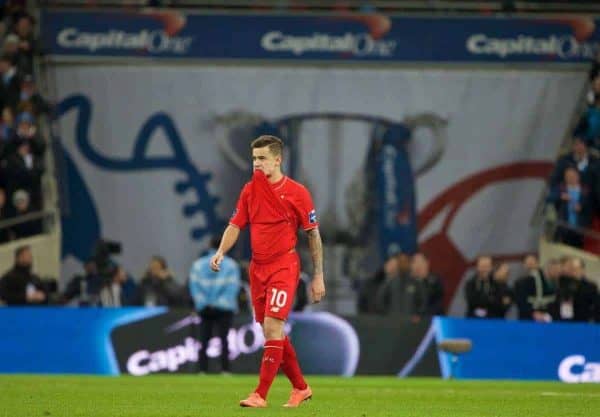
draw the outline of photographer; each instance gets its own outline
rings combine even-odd
[[[183,289],[175,280],[172,274],[168,269],[167,262],[163,257],[154,255],[151,259],[146,272],[140,283],[140,285],[136,304],[142,305],[147,307],[160,306],[174,306],[183,305],[184,298],[183,293]]]

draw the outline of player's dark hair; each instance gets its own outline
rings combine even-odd
[[[284,144],[282,140],[276,136],[268,135],[262,135],[252,141],[251,145],[251,149],[259,148],[268,147],[270,152],[274,155],[278,156],[282,155],[283,151]]]

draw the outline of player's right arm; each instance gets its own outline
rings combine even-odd
[[[244,228],[248,222],[248,202],[249,186],[247,183],[241,191],[235,210],[232,215],[229,223],[222,236],[220,245],[215,254],[211,259],[210,266],[213,271],[219,271],[221,262],[226,254],[236,242],[239,236],[240,230]]]
[[[210,266],[213,271],[219,271],[221,263],[225,254],[231,249],[236,242],[240,234],[240,230],[236,225],[231,224],[228,225],[223,234],[220,245],[215,254],[211,259]]]

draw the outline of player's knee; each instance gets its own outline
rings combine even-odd
[[[284,321],[282,320],[269,317],[266,317],[263,325],[263,329],[265,340],[281,340],[285,338],[284,331]]]

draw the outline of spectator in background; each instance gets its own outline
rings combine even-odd
[[[221,342],[221,370],[225,373],[230,372],[229,355],[229,349],[227,339],[227,335],[232,325],[234,315],[238,310],[238,295],[241,283],[240,274],[240,268],[237,261],[225,255],[218,271],[213,271],[210,267],[210,260],[214,255],[220,243],[220,238],[212,238],[211,243],[211,249],[208,254],[199,258],[191,267],[189,282],[189,289],[195,308],[202,320],[200,326],[200,340],[202,345],[199,361],[199,370],[205,373],[208,369],[207,347],[213,333],[213,327],[217,327],[217,334]]]
[[[19,42],[18,47],[19,65],[20,63],[19,69],[24,73],[31,73],[33,70],[33,56],[37,48],[33,32],[33,28],[34,22],[32,17],[27,14],[22,14],[15,17],[14,32],[18,38]]]
[[[593,207],[592,198],[589,187],[581,184],[579,172],[575,167],[567,167],[564,172],[564,182],[550,191],[549,201],[554,204],[558,214],[559,219],[569,226],[558,226],[556,232],[558,240],[566,244],[576,247],[582,247],[583,243],[583,235],[572,228],[588,228],[592,225]]]
[[[410,273],[410,257],[403,253],[399,253],[390,257],[384,264],[383,268],[375,274],[365,291],[361,294],[363,307],[367,308],[369,313],[390,314],[402,314],[407,308],[405,298],[406,290],[406,286],[408,282]]]
[[[15,262],[13,268],[6,272],[0,281],[0,297],[8,306],[29,305],[36,305],[45,303],[47,299],[47,295],[39,277],[32,273],[33,258],[30,246],[20,246],[15,251]]]
[[[32,76],[27,73],[23,78],[21,86],[20,101],[18,107],[19,112],[28,112],[33,114],[33,116],[38,117],[42,114],[48,114],[52,111],[52,107],[38,92]]]
[[[584,139],[588,145],[600,151],[600,96],[594,96],[594,103],[590,105],[581,117],[579,122],[575,130],[576,134]]]
[[[39,157],[43,156],[46,149],[46,144],[44,139],[39,134],[35,125],[35,119],[31,112],[20,112],[16,119],[16,130],[12,139],[16,146],[21,143],[28,143],[30,146],[33,153]]]
[[[0,58],[0,103],[3,108],[7,106],[16,109],[20,96],[21,81],[18,75],[16,67],[13,65],[12,58],[3,54]]]
[[[20,46],[20,41],[18,36],[14,34],[8,34],[5,38],[3,44],[2,50],[2,54],[10,58],[16,69],[18,74],[24,73],[29,66],[29,58],[20,53],[19,44]]]
[[[586,185],[592,190],[595,185],[597,171],[600,163],[597,158],[589,153],[587,144],[583,138],[575,136],[573,139],[571,152],[558,159],[551,177],[550,183],[550,187],[558,187],[564,180],[564,175],[567,168],[574,167],[579,172],[582,184]]]
[[[562,274],[560,278],[555,301],[551,308],[551,313],[554,320],[561,321],[586,322],[598,321],[600,318],[600,309],[597,286],[586,278],[585,273],[585,264],[583,260],[579,258],[572,258],[568,257],[562,260]]]
[[[518,309],[518,317],[522,320],[532,320],[540,322],[547,322],[551,319],[548,313],[548,306],[555,300],[555,286],[557,282],[551,279],[557,279],[560,274],[560,265],[558,261],[554,260],[549,261],[545,274],[540,267],[536,255],[527,255],[524,260],[524,266],[526,271],[526,275],[518,279],[515,284],[515,298]],[[548,273],[553,274],[551,278],[545,278]]]
[[[600,75],[596,74],[595,76],[590,79],[590,90],[587,95],[587,99],[588,105],[593,105],[598,97],[600,97]]]
[[[504,319],[513,302],[514,297],[513,292],[508,283],[510,272],[510,266],[506,263],[502,263],[492,272],[491,298],[487,318],[499,318]]]
[[[135,283],[132,278],[128,276],[123,268],[117,265],[112,265],[108,272],[108,280],[105,280],[99,294],[100,305],[103,307],[119,307],[133,305],[135,300],[136,288]]]
[[[412,258],[411,267],[411,271],[408,284],[406,285],[403,303],[405,304],[406,314],[410,315],[412,321],[416,323],[425,318],[444,314],[443,305],[443,298],[444,292],[442,283],[440,278],[430,272],[430,266],[429,261],[423,253],[416,253]]]
[[[487,318],[490,313],[490,308],[492,304],[493,288],[492,290],[493,283],[492,272],[493,266],[491,256],[481,256],[477,257],[476,266],[476,272],[467,282],[465,288],[465,293],[467,308],[466,317]]]
[[[15,132],[14,127],[14,123],[15,123],[13,111],[10,107],[3,107],[0,122],[0,159],[4,158],[5,155],[3,151],[10,140],[12,140]]]
[[[168,306],[172,307],[183,304],[184,299],[182,287],[177,283],[172,274],[168,269],[167,262],[163,257],[155,255],[151,258],[146,272],[139,285],[138,304],[148,307],[159,306]]]
[[[9,217],[7,212],[6,199],[6,192],[4,188],[0,188],[0,222],[7,220]],[[0,244],[5,243],[11,240],[11,236],[9,232],[9,229],[4,227],[0,227]]]
[[[33,236],[42,233],[43,228],[41,219],[35,219],[20,223],[19,223],[11,227],[11,233],[14,239],[20,239]],[[30,206],[30,197],[28,192],[24,190],[18,190],[13,193],[13,200],[14,212],[12,217],[17,218],[32,213],[33,211]]]
[[[18,189],[22,189],[29,190],[32,197],[31,199],[32,207],[36,209],[41,208],[41,178],[44,171],[43,159],[39,156],[32,152],[30,144],[26,141],[18,141],[16,144],[16,152],[7,158],[5,171],[7,179],[7,188],[9,192],[13,192]]]
[[[92,258],[84,263],[84,274],[74,276],[68,284],[62,296],[62,303],[75,303],[79,306],[99,306],[99,295],[104,283],[102,278],[98,273],[97,266]]]

